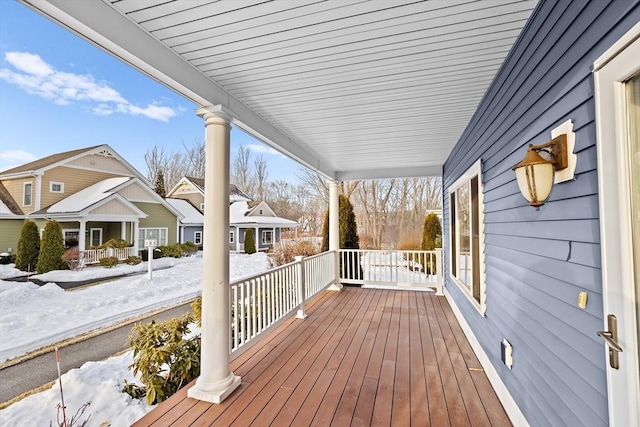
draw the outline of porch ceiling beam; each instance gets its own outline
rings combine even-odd
[[[366,179],[372,179],[372,176],[379,178],[406,178],[432,176],[442,176],[443,168],[441,165],[433,165],[435,166],[419,167],[393,168],[373,171],[367,170],[359,170],[337,171],[335,175],[337,180],[344,181]]]
[[[127,63],[157,81],[201,106],[220,105],[233,114],[233,124],[270,146],[302,164],[333,179],[335,173],[319,155],[305,150],[293,140],[266,121],[248,107],[192,66],[130,20],[102,0],[19,0],[27,6],[54,21],[107,52]]]

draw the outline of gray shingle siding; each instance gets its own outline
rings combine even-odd
[[[594,91],[592,71],[593,62],[640,19],[640,2],[633,0],[564,1],[542,0],[444,166],[445,196],[449,186],[481,157],[483,178],[486,285],[486,316],[482,317],[449,277],[449,251],[445,253],[446,287],[529,423],[534,426],[561,425],[606,425],[608,421],[605,348],[595,333],[603,327],[602,283],[601,275]],[[575,181],[555,185],[549,200],[539,211],[529,207],[519,192],[511,167],[522,159],[529,143],[538,144],[551,140],[550,131],[568,119],[573,121],[576,138],[577,169]],[[513,370],[507,369],[500,360],[500,342],[504,337],[513,344]],[[585,311],[576,306],[579,291],[590,293]],[[450,221],[449,198],[444,196],[444,224],[447,235]]]

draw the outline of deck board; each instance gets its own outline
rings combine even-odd
[[[242,385],[220,405],[197,401],[186,396],[187,387],[158,406],[134,425],[139,426],[283,426],[294,425],[309,426],[448,426],[509,426],[510,422],[445,299],[428,292],[396,291],[346,287],[340,292],[326,292],[307,306],[308,319],[287,319],[255,345],[232,361],[231,370],[242,378]]]

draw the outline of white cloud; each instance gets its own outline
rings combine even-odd
[[[28,152],[20,150],[9,150],[0,152],[0,172],[38,159],[38,157]]]
[[[253,152],[260,153],[264,153],[272,155],[284,156],[281,153],[274,149],[265,145],[257,144],[249,144],[247,147]]]
[[[126,99],[115,89],[103,82],[96,81],[91,75],[83,74],[77,74],[59,71],[41,59],[39,55],[23,52],[9,52],[5,54],[5,59],[15,70],[4,68],[0,68],[0,78],[19,87],[28,93],[51,101],[58,105],[80,104],[86,106],[95,114],[105,116],[116,112],[136,116],[141,116],[160,121],[167,122],[183,110],[155,104],[150,104],[146,106],[138,106],[131,103]]]

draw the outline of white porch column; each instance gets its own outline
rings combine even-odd
[[[230,117],[218,107],[207,107],[198,110],[197,114],[205,119],[206,168],[205,173],[205,202],[203,235],[203,268],[201,350],[201,373],[194,386],[187,391],[189,397],[219,404],[240,385],[241,379],[230,371],[229,366],[230,337],[229,258],[228,236],[229,228],[229,195]]]
[[[80,225],[78,239],[78,245],[79,251],[83,251],[86,250],[86,220],[80,220],[79,223]]]
[[[133,224],[133,232],[132,238],[137,252],[140,249],[139,242],[139,219],[137,219]]]
[[[332,290],[342,290],[342,285],[339,280],[340,274],[339,249],[339,207],[338,182],[333,180],[329,182],[329,251],[335,251],[334,264],[334,272],[335,282],[327,289]]]
[[[122,221],[121,224],[121,238],[122,240],[126,240],[126,221]]]

